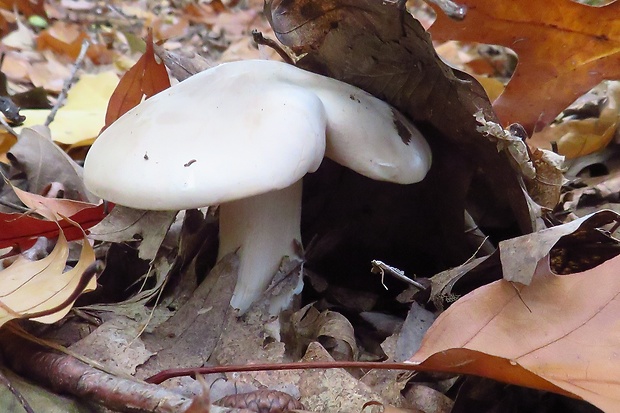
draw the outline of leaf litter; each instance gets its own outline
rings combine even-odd
[[[316,18],[317,27],[328,23],[329,29],[325,33],[330,33],[330,39],[322,40],[321,37],[313,37],[312,31],[307,32],[312,34],[305,39],[311,39],[310,52],[300,61],[300,63],[337,77],[344,78],[354,83],[360,81],[365,87],[387,99],[401,108],[406,108],[404,111],[424,125],[433,125],[431,129],[436,128],[442,132],[435,136],[436,142],[441,142],[436,152],[439,159],[437,161],[440,166],[435,172],[436,174],[432,186],[434,191],[431,191],[433,202],[428,202],[430,210],[436,209],[438,205],[442,207],[441,212],[433,211],[429,216],[436,217],[432,227],[437,231],[436,228],[441,228],[439,232],[444,232],[445,239],[453,239],[456,246],[453,251],[439,250],[435,252],[438,255],[451,255],[458,258],[452,260],[451,266],[461,263],[471,256],[472,252],[476,249],[475,246],[464,247],[467,243],[458,243],[462,236],[463,218],[466,203],[475,217],[476,222],[485,222],[481,219],[484,215],[479,212],[486,209],[494,211],[493,217],[486,222],[500,222],[504,224],[507,222],[515,222],[515,216],[522,229],[532,228],[534,224],[533,216],[538,222],[546,222],[547,224],[555,219],[555,222],[563,220],[567,215],[552,215],[548,212],[554,208],[559,196],[559,189],[564,182],[561,178],[561,174],[549,175],[541,171],[540,165],[535,164],[539,156],[536,152],[528,153],[537,173],[532,181],[544,181],[544,185],[548,185],[552,190],[544,188],[538,191],[542,193],[533,198],[545,207],[537,210],[533,209],[531,200],[524,194],[520,180],[528,174],[521,174],[511,167],[504,152],[499,157],[494,152],[497,141],[480,139],[480,134],[476,130],[477,125],[473,116],[477,109],[483,109],[486,112],[486,118],[490,122],[497,122],[483,91],[475,83],[469,80],[463,82],[463,79],[469,79],[463,73],[451,72],[440,64],[430,48],[430,42],[423,40],[421,43],[426,54],[422,54],[423,65],[439,65],[439,70],[430,73],[441,74],[439,78],[430,83],[437,89],[430,96],[430,99],[445,97],[445,96],[454,96],[446,92],[441,85],[445,85],[444,75],[448,80],[447,84],[455,86],[462,94],[459,99],[468,98],[476,103],[473,106],[468,106],[467,99],[462,100],[455,105],[456,111],[449,115],[451,122],[446,122],[446,108],[431,101],[429,105],[427,99],[409,96],[427,96],[424,92],[425,89],[416,89],[416,94],[408,95],[399,95],[398,93],[390,93],[390,90],[383,88],[390,83],[373,83],[372,79],[376,73],[370,72],[363,73],[367,66],[359,63],[368,58],[368,53],[358,45],[372,45],[376,38],[394,40],[398,30],[390,31],[387,26],[384,27],[380,17],[382,12],[387,15],[400,17],[391,21],[401,21],[404,17],[407,30],[411,30],[411,25],[415,26],[415,23],[410,21],[408,15],[401,15],[395,8],[373,9],[374,6],[368,3],[368,9],[364,11],[375,10],[367,14],[366,17],[371,16],[370,20],[376,25],[364,25],[362,30],[354,24],[348,26],[347,18],[360,11],[354,9],[339,12],[338,27],[333,27],[330,12],[325,9],[313,11]],[[200,279],[205,267],[210,265],[205,263],[209,261],[206,257],[213,248],[207,241],[201,243],[198,238],[185,247],[185,256],[175,262],[176,249],[173,246],[172,249],[164,238],[165,228],[167,226],[165,217],[160,224],[153,225],[148,221],[130,214],[123,218],[123,222],[106,230],[111,238],[106,242],[121,242],[140,248],[143,257],[153,260],[151,263],[154,274],[157,274],[157,281],[149,286],[153,288],[143,291],[145,293],[129,299],[136,305],[136,309],[151,298],[157,297],[161,288],[168,283],[168,277],[175,274],[184,281],[178,285],[174,277],[170,279],[170,287],[175,293],[185,291],[186,299],[180,300],[174,307],[180,308],[179,313],[189,314],[189,320],[194,320],[188,325],[187,321],[177,325],[169,323],[167,328],[160,327],[162,329],[153,336],[149,333],[135,343],[145,341],[148,348],[149,337],[160,337],[150,343],[160,347],[166,346],[166,329],[177,327],[181,336],[186,336],[192,330],[195,330],[196,344],[183,348],[183,340],[177,335],[173,341],[174,345],[146,362],[145,367],[161,356],[162,365],[156,368],[164,368],[184,365],[178,360],[181,359],[191,366],[215,361],[209,360],[210,346],[217,356],[220,363],[238,362],[240,354],[247,356],[253,354],[255,357],[245,358],[246,360],[267,357],[271,362],[284,360],[289,355],[282,349],[282,343],[276,333],[281,332],[286,335],[286,330],[281,330],[282,325],[287,326],[287,321],[284,319],[274,323],[272,319],[271,322],[259,321],[266,314],[259,312],[253,328],[247,328],[247,320],[234,320],[223,316],[204,304],[188,304],[197,299],[191,293],[192,285],[196,285],[195,281],[192,282],[192,277]],[[504,244],[502,261],[509,258],[517,262],[526,255],[523,251],[523,245],[532,245],[537,254],[528,261],[536,263],[536,257],[545,252],[551,252],[551,268],[569,273],[578,270],[577,274],[590,274],[589,271],[597,274],[599,268],[604,268],[607,263],[613,262],[615,239],[604,232],[612,227],[603,227],[600,221],[613,222],[613,216],[605,215],[608,212],[578,221],[579,224],[569,224],[569,229],[561,227],[551,236],[552,240],[545,244],[535,235],[530,238],[513,238],[514,243],[509,247]],[[163,14],[172,17],[164,22],[162,19],[154,25],[156,36],[161,36],[163,33],[173,33],[188,45],[193,45],[193,40],[189,40],[192,26],[198,22],[205,24],[210,30],[225,30],[231,35],[229,37],[223,36],[224,42],[230,39],[230,43],[226,45],[228,47],[223,54],[213,53],[214,48],[209,53],[226,61],[226,52],[231,52],[228,56],[232,56],[240,50],[243,50],[243,57],[255,56],[253,54],[260,50],[250,47],[249,49],[243,49],[250,42],[242,35],[245,26],[249,25],[259,15],[252,8],[242,12],[230,13],[226,6],[217,4],[203,5],[191,5],[197,9],[184,8],[183,14],[172,8],[164,9]],[[472,281],[481,285],[485,283],[481,274],[489,273],[489,268],[480,271],[479,259],[465,264],[465,267],[474,267],[474,270],[469,271],[469,268],[461,268],[451,273],[445,273],[443,282],[433,276],[436,282],[432,283],[434,290],[432,297],[439,298],[445,306],[453,305],[444,314],[451,314],[457,310],[451,310],[457,307],[468,296],[466,295],[472,287],[462,287]],[[350,348],[358,344],[358,338],[353,335],[363,331],[357,321],[352,322],[351,327],[345,327],[349,320],[355,320],[355,315],[348,313],[346,308],[337,308],[343,312],[334,312],[333,309],[328,310],[329,302],[317,303],[313,311],[318,311],[319,313],[328,314],[326,311],[331,311],[337,318],[342,317],[343,325],[328,334],[332,339],[341,340]],[[200,338],[208,328],[201,326],[199,321],[203,315],[213,312],[211,316],[215,322],[213,329],[217,331],[225,329],[223,326],[231,326],[229,333],[224,332],[221,336],[217,333],[213,339],[222,340],[222,343],[235,343],[234,340],[241,342],[246,341],[247,346],[240,346],[233,350],[229,345],[222,347],[222,345],[209,346],[198,356],[195,354],[195,349],[201,347]],[[271,386],[284,382],[296,383],[300,380],[298,375],[286,374],[279,378],[269,372],[252,375],[244,374],[244,379],[234,379],[233,375],[229,375],[229,387],[231,390],[230,383],[250,383],[255,386]],[[519,379],[526,378],[526,385],[531,386],[533,385],[559,392],[571,392],[576,389],[566,389],[571,386],[564,383],[554,384],[552,381],[546,381],[546,372],[535,370],[536,375],[528,375],[527,372],[517,373]],[[304,382],[304,385],[286,389],[295,392],[307,394],[307,400],[312,398],[316,393],[312,386],[322,382],[321,380],[326,380],[323,372],[310,370],[307,373],[312,378]],[[605,248],[606,251],[599,259],[588,260],[586,258],[587,253],[582,254],[582,258],[575,263],[564,251],[575,251],[580,248],[585,249],[579,246],[593,245],[595,248]],[[121,12],[132,16],[118,27],[125,31],[123,34],[129,36],[131,34],[126,24],[133,21],[136,15],[153,17],[152,11],[133,8],[130,4],[122,5]],[[530,287],[518,287],[520,295],[511,286],[512,290],[502,291],[508,295],[512,291],[512,300],[516,302],[513,304],[517,309],[519,303],[522,305],[527,302],[527,307],[539,311],[536,305],[530,306],[530,296],[522,294],[523,290],[531,291],[532,284],[537,283],[536,274]],[[595,150],[603,146],[615,129],[613,117],[606,116],[600,119],[610,125],[604,131],[604,138],[594,138]],[[478,361],[487,367],[490,365],[495,369],[497,366],[503,366],[501,356],[476,355]],[[63,34],[50,30],[45,35],[56,35],[59,41],[63,35],[74,29],[78,39],[83,31],[73,25],[64,26],[56,25],[54,30],[68,31]],[[398,80],[404,66],[397,59],[409,56],[409,53],[391,52],[391,61],[398,63],[401,72],[391,73],[391,81]],[[338,394],[326,394],[327,399],[310,404],[318,409],[319,406],[332,409],[332,402],[339,397]],[[361,409],[360,400],[376,399],[374,395],[352,396],[350,408],[357,411]],[[66,58],[45,51],[48,64],[55,61],[59,66],[66,64]],[[451,157],[450,153],[456,145],[461,151],[464,147],[469,159],[465,162],[457,157]],[[478,194],[480,182],[485,182],[480,188],[495,188],[490,202],[487,195],[486,200]],[[66,41],[55,53],[71,55],[71,45],[75,39]],[[346,379],[352,386],[358,380],[352,376],[340,376],[323,383],[338,383]],[[107,52],[97,56],[97,48],[92,49],[95,53],[93,63],[98,64],[110,56]],[[573,393],[584,397],[596,405],[608,402],[603,398],[597,399],[589,395],[586,396],[577,392]],[[218,296],[222,308],[226,308],[226,293],[215,291],[210,293]],[[179,42],[173,40],[163,43],[169,50],[179,50]],[[357,38],[358,43],[347,43],[347,38],[356,38],[350,35],[378,30],[371,34],[362,35]],[[423,297],[425,290],[413,295],[414,298],[424,304],[430,299]],[[503,275],[515,274],[507,262],[503,262]],[[393,390],[384,390],[384,394],[399,394],[403,384],[396,385]],[[47,12],[59,16],[63,13],[62,8],[56,5]],[[451,328],[454,336],[463,325],[468,325],[472,321],[468,319],[461,321],[458,328]],[[211,34],[206,39],[213,47],[221,40]],[[192,383],[191,378],[182,382],[193,388],[192,392],[198,393],[201,387],[189,384]],[[471,193],[479,195],[473,197],[473,207],[472,206],[472,197],[466,198],[466,191],[462,191],[462,188],[470,188]],[[161,298],[167,303],[176,302],[164,293]],[[293,52],[303,51],[303,45],[293,45]],[[414,323],[412,327],[406,327],[424,331],[424,326]],[[403,401],[397,397],[388,400],[395,405]],[[444,300],[453,295],[455,299],[463,295],[454,305],[451,300]],[[78,184],[66,184],[68,191],[80,186]],[[353,74],[354,77],[362,71],[362,75],[356,79],[346,77],[347,73]],[[446,371],[446,366],[441,364],[439,359],[437,370]],[[380,56],[379,62],[385,63],[381,59],[388,59],[384,52],[374,57]],[[353,46],[350,52],[338,48],[342,46]],[[585,245],[578,234],[587,233]],[[411,33],[417,33],[416,36],[424,37],[417,27]],[[550,277],[558,277],[548,272],[543,278],[546,281]],[[330,237],[325,237],[321,246],[324,249]],[[451,186],[447,184],[457,176],[459,180]],[[534,191],[530,182],[527,188],[531,196]],[[579,209],[568,209],[569,214],[581,212]],[[339,405],[335,408],[347,410],[349,405]],[[128,61],[119,58],[117,62],[122,65]],[[498,268],[499,260],[494,265],[487,264],[491,268]],[[18,238],[7,239],[9,246]],[[380,258],[387,262],[392,262],[384,257],[376,256],[373,259]],[[349,299],[341,300],[341,303],[355,302]],[[371,354],[365,349],[359,352],[365,355]],[[309,346],[318,351],[320,348],[315,344]],[[35,218],[23,216],[24,222]],[[433,407],[434,411],[447,411],[439,410],[439,404]],[[133,367],[139,370],[144,367],[134,364]],[[89,210],[88,207],[76,213],[79,214]],[[488,375],[489,369],[485,368],[482,373]],[[187,59],[183,64],[187,64],[187,67],[192,67]],[[353,351],[338,352],[344,354],[355,353]],[[172,54],[157,52],[165,57]],[[114,337],[103,334],[105,329],[102,329],[102,337]],[[291,15],[286,17],[294,20],[297,16]],[[468,372],[482,374],[476,369]],[[387,399],[379,402],[387,406]],[[514,380],[503,376],[501,378],[508,381]],[[133,236],[138,235],[137,238],[143,238],[142,243]],[[281,16],[278,16],[278,24],[282,23]],[[435,272],[430,271],[424,274],[429,276]],[[268,34],[269,30],[267,26],[262,26]],[[205,284],[212,286],[213,279]],[[291,41],[296,41],[304,36],[299,36]],[[453,104],[448,98],[444,103]],[[121,355],[111,357],[119,357],[119,362],[124,356]],[[527,122],[519,119],[527,128]],[[157,363],[150,367],[155,371]],[[59,202],[49,201],[53,206]],[[575,232],[574,229],[581,224],[582,226]],[[180,239],[172,235],[171,240]],[[178,349],[175,360],[174,355],[175,349]],[[304,31],[307,27],[301,27],[298,29]],[[34,234],[27,239],[34,240]],[[96,352],[96,346],[89,348]],[[365,188],[366,183],[358,185]],[[72,12],[80,13],[77,8]],[[161,246],[160,251],[156,252],[158,246]],[[436,324],[443,323],[441,318]],[[87,17],[92,20],[99,17]],[[133,83],[139,85],[142,80]],[[574,204],[565,204],[570,208]],[[373,303],[378,303],[377,299],[373,299]],[[605,259],[612,259],[601,264]],[[161,19],[160,16],[155,16],[155,19]],[[427,389],[424,385],[418,388]],[[92,10],[91,6],[84,10]],[[374,50],[372,46],[366,50]],[[464,83],[472,82],[464,87]],[[452,279],[456,271],[457,277]],[[145,285],[149,283],[145,277]],[[277,323],[285,323],[278,327]],[[156,333],[158,328],[153,325]],[[606,107],[612,109],[612,104]],[[383,288],[377,283],[377,288]],[[143,374],[150,369],[144,369]],[[112,54],[118,53],[113,49]],[[37,224],[36,228],[43,228]],[[346,296],[346,289],[342,290]],[[397,26],[392,24],[391,29]],[[349,70],[355,67],[356,71]],[[571,220],[574,216],[568,215]],[[409,217],[409,220],[418,219]],[[339,65],[344,62],[344,67]],[[276,25],[276,33],[279,26]],[[39,205],[47,205],[47,202]],[[180,238],[183,239],[183,231]],[[575,310],[571,314],[579,312]],[[122,212],[120,208],[117,213]],[[424,103],[426,106],[419,106]],[[450,128],[457,128],[456,131]],[[426,198],[428,193],[423,195]],[[139,247],[138,244],[145,244]],[[401,285],[396,288],[403,288]],[[463,130],[463,125],[467,125]],[[202,234],[202,230],[197,233]],[[475,290],[472,294],[480,290]],[[424,354],[422,350],[419,354]],[[305,12],[312,9],[306,9]],[[236,41],[239,48],[236,47]],[[409,59],[407,64],[411,63]],[[562,277],[571,277],[572,275]],[[175,332],[169,334],[175,335]],[[486,262],[491,263],[492,260]]]

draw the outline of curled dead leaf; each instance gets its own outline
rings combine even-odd
[[[95,254],[88,241],[84,238],[80,259],[73,269],[65,271],[69,248],[66,238],[61,231],[54,250],[46,257],[37,261],[30,261],[20,256],[11,266],[0,272],[0,326],[13,319],[20,318],[29,318],[42,323],[51,324],[61,319],[68,313],[76,299],[81,293],[94,290],[96,286],[96,274],[103,269],[98,266],[90,267],[95,262]]]
[[[608,412],[620,411],[620,357],[617,350],[620,346],[620,325],[617,321],[617,315],[620,310],[620,278],[617,273],[620,257],[616,257],[594,268],[581,273],[559,276],[550,271],[548,257],[540,261],[530,285],[517,287],[506,280],[500,280],[480,288],[463,297],[442,314],[428,332],[419,351],[409,361],[437,371],[479,375],[510,383],[569,395],[583,399]]]

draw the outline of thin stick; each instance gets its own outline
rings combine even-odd
[[[412,285],[421,290],[425,290],[426,288],[424,285],[410,278],[405,275],[404,271],[397,268],[391,266],[381,261],[377,260],[372,260],[371,263],[372,267],[371,272],[375,273],[379,273],[381,276],[381,282],[386,290],[388,289],[384,282],[384,275],[386,272],[394,277],[411,285]]]
[[[146,379],[146,383],[159,384],[174,377],[190,376],[194,377],[198,374],[204,375],[217,373],[236,372],[244,372],[274,370],[324,369],[345,368],[379,369],[384,370],[421,371],[430,371],[433,370],[423,365],[417,365],[398,362],[371,362],[349,361],[334,361],[332,362],[302,362],[267,364],[261,363],[246,365],[213,366],[209,367],[183,368],[164,370]]]
[[[0,383],[6,386],[9,391],[13,394],[27,413],[36,413],[32,408],[27,401],[19,391],[19,390],[15,388],[7,377],[0,371]]]
[[[16,132],[8,123],[4,117],[5,116],[0,116],[0,124],[10,133],[16,137],[20,137],[19,136]]]
[[[59,108],[63,106],[69,89],[70,89],[76,78],[77,72],[82,65],[83,61],[85,57],[90,44],[89,40],[85,39],[82,44],[80,52],[73,65],[72,70],[69,77],[65,82],[62,90],[58,98],[56,103],[52,109],[45,122],[44,126],[49,126],[53,121]]]
[[[251,34],[255,43],[258,45],[263,45],[269,47],[275,51],[285,62],[291,64],[295,64],[294,60],[277,42],[272,39],[264,37],[262,33],[257,30],[253,30]]]

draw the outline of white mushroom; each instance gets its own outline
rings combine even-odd
[[[406,184],[421,181],[431,166],[431,154],[428,145],[417,129],[404,117],[384,102],[351,85],[305,71],[284,63],[258,60],[226,63],[200,73],[143,102],[123,116],[101,134],[87,154],[84,177],[88,189],[102,198],[133,208],[162,210],[185,209],[220,204],[220,257],[239,249],[240,263],[238,279],[231,303],[240,313],[245,312],[267,287],[278,268],[282,257],[295,255],[294,243],[300,240],[301,178],[319,167],[324,155],[370,178]]]

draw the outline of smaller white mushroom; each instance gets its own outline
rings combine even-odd
[[[239,276],[231,303],[241,314],[264,292],[279,266],[282,256],[295,256],[294,242],[300,240],[301,194],[301,177],[319,167],[324,155],[370,178],[406,184],[421,181],[431,166],[431,154],[427,143],[417,129],[404,117],[384,102],[351,85],[305,71],[284,63],[269,61],[242,61],[224,64],[200,73],[143,102],[123,116],[101,134],[88,153],[85,164],[84,179],[89,190],[103,198],[132,208],[161,210],[184,209],[220,204],[220,256],[238,250],[240,255]]]

